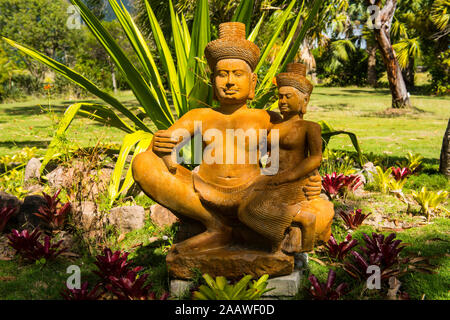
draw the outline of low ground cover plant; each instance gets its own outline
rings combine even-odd
[[[363,222],[366,218],[372,214],[373,213],[364,214],[362,213],[362,209],[355,209],[352,211],[339,211],[338,213],[343,220],[346,226],[350,229],[357,229]]]
[[[309,292],[313,300],[336,300],[340,299],[344,295],[345,295],[348,287],[348,283],[341,283],[335,287],[336,276],[336,272],[330,268],[327,279],[326,283],[321,283],[314,274],[310,275],[308,279],[311,283],[311,287],[309,288]]]
[[[447,201],[449,193],[446,191],[441,190],[436,192],[427,190],[424,186],[419,192],[413,191],[412,194],[415,201],[419,204],[421,208],[421,212],[425,214],[429,222],[432,212],[440,207],[443,203]]]
[[[210,275],[204,273],[203,278],[206,282],[206,285],[201,285],[198,290],[193,293],[193,298],[196,300],[256,300],[260,299],[263,294],[271,290],[272,289],[266,289],[267,285],[268,275],[263,275],[258,280],[250,282],[252,275],[247,275],[234,284],[230,284],[228,280],[224,277],[220,276],[214,280]]]
[[[345,257],[350,251],[350,250],[358,244],[358,242],[356,239],[352,239],[352,235],[348,234],[344,240],[340,243],[337,242],[333,235],[332,234],[328,242],[324,245],[327,250],[328,250],[327,253],[329,257],[333,259],[338,261],[342,261]]]
[[[47,204],[42,206],[38,209],[39,213],[35,213],[33,214],[42,219],[48,226],[52,230],[62,229],[66,222],[67,217],[70,212],[71,208],[71,203],[69,202],[59,205],[61,200],[57,198],[62,190],[60,188],[52,197],[44,192],[42,193]]]
[[[12,216],[17,212],[17,208],[13,207],[2,207],[4,208],[0,208],[0,234],[5,229],[6,225]]]
[[[43,259],[47,261],[53,260],[68,249],[61,247],[62,240],[52,244],[52,238],[49,236],[45,236],[43,243],[38,240],[42,233],[37,227],[30,233],[26,229],[21,232],[13,229],[11,234],[7,235],[9,241],[9,245],[16,250],[16,252],[26,260],[33,262]]]

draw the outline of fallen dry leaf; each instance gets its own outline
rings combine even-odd
[[[131,248],[135,248],[143,245],[143,243],[141,242],[136,244],[135,244],[130,247]]]
[[[72,257],[79,257],[80,255],[76,253],[72,252],[64,252],[60,255]]]
[[[16,277],[14,276],[0,276],[0,281],[11,281],[16,280]]]
[[[322,261],[318,259],[313,257],[309,257],[309,259],[318,263],[321,265],[325,266],[326,264]]]

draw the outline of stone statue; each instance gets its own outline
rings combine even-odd
[[[282,120],[278,114],[264,110],[247,108],[247,100],[254,98],[257,76],[253,71],[259,60],[260,49],[253,43],[245,39],[245,24],[232,22],[221,24],[219,28],[219,39],[210,42],[205,49],[205,55],[212,73],[211,79],[215,97],[221,105],[217,109],[206,108],[194,109],[185,114],[168,129],[156,132],[148,150],[136,156],[132,164],[133,177],[147,195],[183,219],[188,218],[200,222],[207,230],[174,245],[167,256],[167,263],[171,276],[178,278],[189,278],[193,275],[192,269],[196,268],[211,275],[220,275],[228,277],[241,277],[243,273],[259,276],[265,273],[272,275],[282,275],[291,273],[293,269],[293,257],[278,250],[280,236],[273,237],[253,226],[254,220],[248,219],[240,208],[254,188],[255,183],[261,180],[261,166],[259,161],[252,161],[253,155],[258,154],[260,145],[251,141],[263,141],[262,134],[269,131]],[[203,162],[192,172],[174,161],[174,151],[182,144],[180,136],[191,138],[199,130],[203,138]],[[320,195],[320,182],[312,176],[307,180],[305,171],[305,187],[313,198]],[[281,227],[288,228],[291,224],[293,217]],[[229,132],[236,133],[230,139]]]
[[[331,225],[334,214],[334,208],[332,203],[319,197],[321,186],[321,178],[317,170],[322,160],[322,147],[321,128],[317,123],[303,120],[313,87],[306,77],[306,66],[299,63],[292,63],[287,66],[287,72],[279,74],[276,79],[279,93],[279,108],[283,118],[282,122],[273,126],[271,132],[278,130],[279,138],[279,167],[278,173],[273,176],[262,176],[257,179],[252,190],[239,209],[239,215],[242,221],[260,233],[274,240],[274,252],[281,247],[287,253],[312,251],[315,240],[327,241],[331,234]],[[316,181],[318,186],[307,186],[310,180]]]

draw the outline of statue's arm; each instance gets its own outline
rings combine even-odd
[[[166,130],[160,130],[155,133],[147,152],[152,152],[161,158],[162,158],[168,169],[173,175],[176,171],[177,165],[172,159],[172,151],[182,143],[185,144],[194,134],[194,121],[201,121],[198,112],[192,110],[184,115],[169,128]]]
[[[322,147],[321,128],[318,124],[313,122],[309,122],[307,126],[307,131],[306,136],[307,144],[309,152],[309,156],[300,162],[294,169],[281,172],[278,175],[274,176],[274,183],[278,184],[295,181],[300,179],[306,176],[311,173],[315,170],[319,168],[322,160]],[[303,150],[299,150],[299,152],[303,152]]]
[[[182,142],[183,138],[182,134],[191,137],[194,135],[194,121],[202,121],[199,118],[199,112],[193,112],[196,110],[192,110],[184,115],[178,120],[170,127],[166,130],[160,130],[155,133],[151,144],[149,149],[153,151],[155,154],[162,155],[169,153],[170,154],[174,148],[178,146],[178,144]]]

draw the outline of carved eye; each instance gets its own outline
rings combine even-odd
[[[218,76],[224,78],[222,77],[227,77],[227,73],[223,71],[219,71],[218,74]]]

